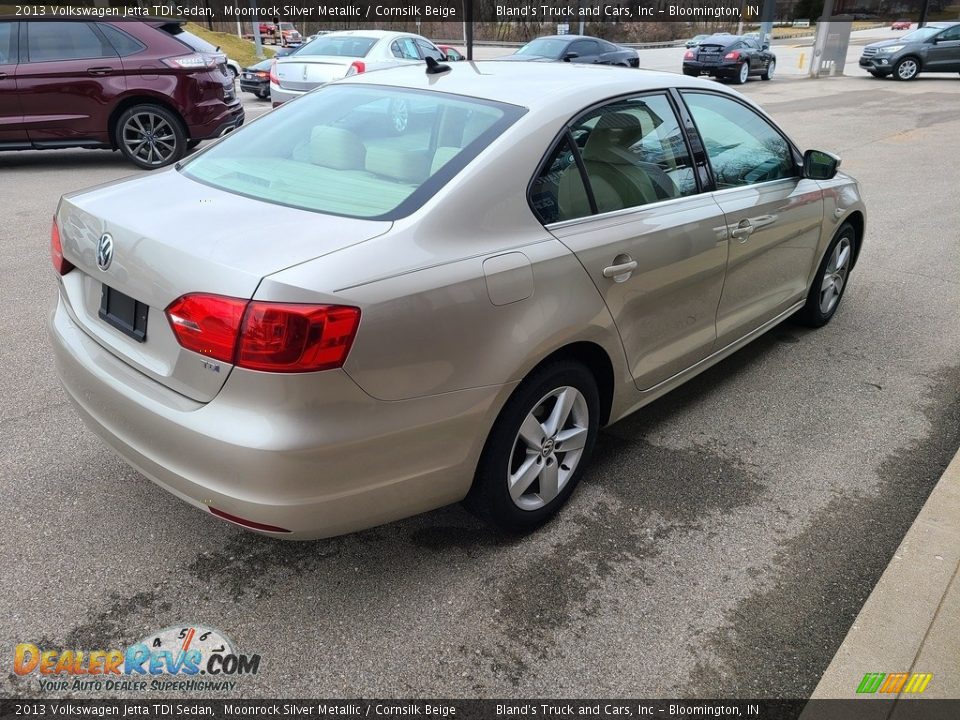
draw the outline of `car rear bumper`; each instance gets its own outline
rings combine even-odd
[[[695,61],[684,61],[683,66],[684,72],[695,72],[698,74],[705,74],[717,77],[734,77],[739,75],[741,63],[703,63]]]
[[[249,92],[258,95],[262,95],[269,96],[269,83],[264,81],[254,80],[249,80],[241,78],[239,82],[241,91],[244,92]]]
[[[228,104],[221,101],[211,101],[205,111],[197,115],[201,121],[187,124],[190,138],[194,140],[201,140],[218,137],[226,132],[235,129],[243,124],[245,115],[241,102],[238,97]]]
[[[302,96],[310,91],[301,91],[282,88],[278,84],[270,82],[270,97],[274,107]]]
[[[309,539],[351,532],[430,510],[462,499],[468,491],[487,432],[512,386],[478,388],[400,402],[377,401],[362,391],[342,369],[299,375],[270,374],[234,369],[217,398],[206,404],[198,403],[176,393],[131,368],[103,348],[81,329],[60,297],[48,323],[58,373],[67,394],[87,426],[135,468],[158,485],[205,512],[217,511],[277,529],[267,534],[289,539]]]

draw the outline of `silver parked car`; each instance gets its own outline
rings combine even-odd
[[[439,62],[445,59],[444,53],[426,38],[410,33],[375,30],[334,31],[320,36],[298,49],[295,56],[277,59],[271,72],[270,83],[271,97],[274,107],[295,98],[319,86],[335,80],[366,72],[413,64],[421,64],[428,56]]]
[[[800,151],[763,111],[733,90],[684,76],[605,67],[491,62],[459,65],[429,75],[424,65],[350,77],[281,108],[166,171],[63,196],[55,217],[50,244],[60,290],[49,326],[60,378],[83,420],[135,468],[187,502],[238,525],[282,537],[309,538],[357,530],[460,501],[502,527],[525,530],[544,522],[568,499],[587,467],[599,427],[615,422],[696,375],[790,316],[812,326],[825,325],[837,310],[864,239],[865,211],[856,180],[837,172],[838,159],[824,151]],[[392,121],[391,107],[400,100],[419,109],[401,132]]]

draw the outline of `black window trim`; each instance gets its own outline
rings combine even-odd
[[[86,25],[98,40],[113,51],[113,56],[103,55],[80,58],[57,58],[46,60],[34,60],[29,58],[29,27],[33,24],[39,25],[39,22],[21,22],[19,42],[20,46],[19,59],[20,63],[39,64],[53,62],[71,62],[100,60],[119,59],[120,55],[112,45],[96,26],[96,22],[73,20],[66,19],[51,22],[73,22]]]
[[[580,110],[567,121],[548,146],[528,184],[526,193],[528,205],[535,218],[545,227],[571,223],[582,222],[629,212],[634,212],[662,202],[670,202],[700,195],[713,189],[704,184],[700,175],[696,170],[697,162],[689,134],[690,130],[684,120],[682,112],[687,112],[687,108],[679,104],[674,95],[677,89],[668,87],[620,94],[592,104]],[[694,176],[698,191],[690,195],[666,199],[652,203],[598,213],[593,190],[588,178],[579,148],[573,137],[571,127],[582,117],[597,109],[619,101],[645,97],[655,95],[664,96],[673,111],[682,135],[689,158],[694,167]],[[543,221],[533,204],[532,194],[533,186],[562,142],[568,138],[592,210],[590,215],[547,223]]]
[[[689,114],[692,126],[690,132],[696,133],[697,140],[705,155],[714,192],[720,192],[758,186],[770,182],[780,182],[791,179],[800,179],[803,165],[803,155],[795,144],[778,125],[772,118],[760,109],[741,99],[726,93],[704,88],[705,89],[685,87],[676,89],[680,99],[683,104],[685,112]],[[688,94],[700,94],[717,96],[737,103],[758,116],[768,124],[787,144],[791,151],[793,162],[794,173],[792,177],[784,178],[728,188],[721,188],[717,187],[712,163],[701,135],[684,96]]]

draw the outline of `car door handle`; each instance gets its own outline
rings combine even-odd
[[[2,72],[0,72],[0,80],[5,79],[6,79],[7,75],[6,73]]]
[[[95,76],[101,76],[110,74],[114,70],[110,67],[93,67],[87,69],[87,74]]]
[[[602,273],[605,278],[612,278],[616,279],[619,276],[627,276],[638,267],[637,261],[631,259],[627,256],[618,256],[614,261],[622,260],[622,262],[607,267],[603,269]],[[620,280],[616,280],[619,282],[628,278],[624,277]]]
[[[731,230],[730,233],[731,237],[745,242],[754,231],[755,227],[751,221],[746,219],[739,222],[737,227]]]

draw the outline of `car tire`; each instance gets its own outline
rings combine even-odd
[[[915,57],[907,56],[898,61],[893,70],[893,77],[900,81],[910,81],[915,79],[920,73],[920,63]]]
[[[573,492],[588,463],[595,443],[599,425],[599,394],[594,377],[584,365],[573,361],[557,360],[542,366],[525,379],[507,401],[494,424],[481,455],[472,487],[463,503],[471,512],[495,526],[509,532],[521,532],[534,529],[550,519],[565,503]],[[564,450],[564,437],[577,446]],[[555,412],[562,415],[558,423]]]
[[[767,81],[771,80],[774,75],[776,67],[776,60],[771,60],[763,72],[760,76],[762,80]]]
[[[743,62],[738,70],[736,75],[734,76],[734,80],[736,84],[741,85],[746,83],[749,76],[749,62]]]
[[[188,138],[182,122],[179,117],[169,110],[161,106],[152,104],[139,104],[129,108],[120,115],[114,129],[114,141],[116,146],[129,161],[141,168],[151,170],[165,167],[180,160],[188,151]]]
[[[815,328],[822,327],[830,321],[839,306],[849,281],[849,277],[858,241],[855,228],[849,223],[844,223],[838,230],[826,251],[810,288],[804,307],[794,315],[794,320],[800,324]]]

